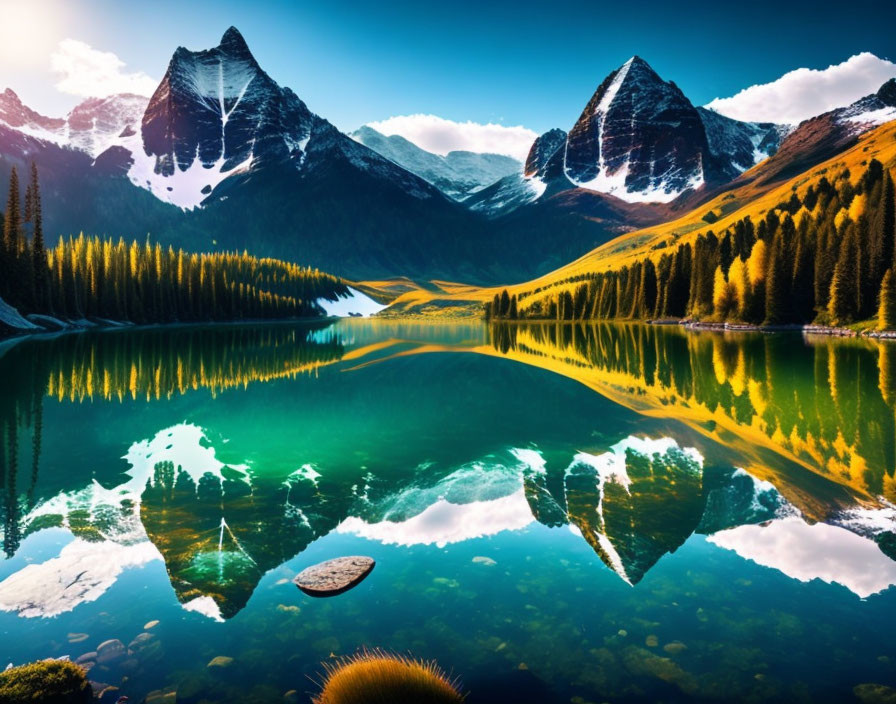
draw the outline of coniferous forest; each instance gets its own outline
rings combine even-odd
[[[349,291],[340,279],[317,270],[274,259],[258,259],[244,252],[194,253],[150,243],[129,242],[81,235],[60,239],[55,246],[48,247],[43,232],[41,194],[37,168],[33,163],[23,196],[16,168],[12,169],[5,211],[0,214],[0,298],[23,314],[47,315],[66,320],[98,319],[131,322],[136,324],[290,318],[322,315],[318,298],[333,300]]]
[[[798,196],[797,190],[755,222],[748,215],[718,234],[710,230],[674,249],[615,270],[582,274],[511,295],[505,290],[485,306],[486,317],[493,319],[540,319],[559,320],[684,318],[769,325],[779,325],[814,322],[841,326],[876,318],[880,329],[896,329],[896,224],[893,176],[876,160],[871,160],[857,180],[846,169],[828,178],[827,173]]]

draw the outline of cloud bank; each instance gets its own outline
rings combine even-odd
[[[415,114],[403,116],[395,116],[383,121],[368,123],[370,127],[388,136],[399,135],[412,142],[423,149],[443,156],[451,151],[460,150],[482,153],[493,153],[506,155],[524,161],[537,134],[530,129],[520,126],[509,127],[493,123],[483,124],[470,121],[457,122],[429,114]]]
[[[884,82],[896,76],[896,64],[868,52],[864,52],[851,57],[845,61],[822,70],[799,68],[770,83],[751,86],[728,98],[716,98],[706,106],[726,116],[741,120],[797,124],[801,121],[839,107],[847,105],[862,97],[876,92]]]
[[[86,43],[78,40],[68,38],[61,41],[50,57],[50,69],[59,77],[55,88],[64,93],[85,97],[105,97],[119,93],[132,93],[145,96],[151,96],[159,82],[142,72],[124,72],[125,64],[116,54],[95,49]]]

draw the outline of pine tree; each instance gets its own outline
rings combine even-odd
[[[892,330],[896,329],[896,281],[893,280],[893,270],[888,268],[883,277],[880,290],[878,316],[878,330]]]
[[[29,202],[30,208],[30,220],[32,224],[32,231],[31,252],[33,279],[33,299],[32,308],[36,311],[51,311],[48,292],[49,288],[49,273],[43,232],[41,199],[38,175],[36,164],[32,161],[31,172],[31,182],[28,189],[30,196]]]
[[[3,271],[8,273],[0,279],[5,282],[5,286],[0,293],[12,306],[20,306],[25,296],[25,288],[28,282],[24,281],[22,262],[23,239],[22,216],[20,200],[20,188],[16,168],[12,167],[6,208],[4,216],[3,245]]]
[[[880,201],[870,228],[875,234],[875,238],[881,241],[880,253],[881,259],[885,264],[891,262],[896,254],[896,194],[894,194],[894,181],[888,170],[884,175],[882,184]]]
[[[510,309],[510,300],[509,295],[507,289],[504,289],[501,294],[500,298],[499,311],[499,317],[506,318],[509,313]]]
[[[770,325],[782,324],[787,321],[785,294],[785,268],[783,248],[780,236],[776,236],[770,252],[765,290],[765,324]]]
[[[832,280],[828,308],[831,319],[834,324],[843,325],[855,321],[858,310],[857,289],[858,251],[855,240],[855,231],[850,229],[842,244]]]

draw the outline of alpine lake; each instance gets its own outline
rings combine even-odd
[[[326,663],[368,647],[434,661],[459,679],[470,703],[731,702],[885,702],[896,683],[896,343],[787,334],[725,333],[636,324],[484,325],[344,319],[334,322],[109,330],[5,341],[0,349],[0,536],[0,666],[67,656],[86,665],[95,689],[111,702],[311,702]],[[310,598],[291,582],[299,571],[322,561],[351,554],[373,557],[377,566],[359,586],[331,598]]]

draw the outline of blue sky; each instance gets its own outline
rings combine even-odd
[[[28,102],[45,113],[62,114],[79,99],[56,91],[48,57],[58,41],[71,37],[118,56],[129,71],[141,71],[158,80],[175,48],[182,44],[194,50],[214,46],[229,24],[239,27],[263,68],[279,82],[293,88],[311,108],[345,130],[395,115],[429,112],[448,119],[523,125],[539,132],[555,126],[570,127],[602,77],[634,54],[642,55],[663,78],[675,80],[696,105],[727,96],[753,84],[771,81],[796,67],[823,68],[863,51],[896,60],[896,3],[859,0],[828,7],[823,2],[538,2],[437,3],[403,0],[388,2],[292,2],[219,0],[132,2],[105,0],[0,0],[0,11],[16,8],[33,28],[10,39],[10,29],[0,30],[7,52],[0,59],[0,87],[11,86]]]

